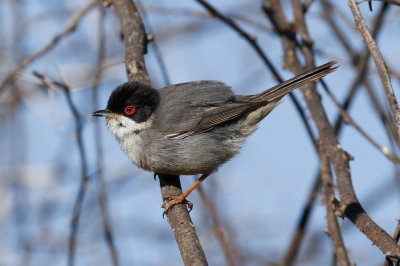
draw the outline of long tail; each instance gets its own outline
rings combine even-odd
[[[332,61],[325,64],[305,72],[294,77],[265,91],[251,97],[256,101],[260,101],[264,102],[265,101],[269,102],[278,100],[293,90],[304,85],[319,79],[328,74],[335,71],[339,66],[332,67],[337,63]]]

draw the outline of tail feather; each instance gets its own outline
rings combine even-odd
[[[295,89],[311,82],[317,80],[330,73],[335,71],[339,66],[333,67],[337,62],[332,61],[311,70],[305,72],[295,77],[273,87],[252,97],[256,101],[268,102],[278,100],[290,92]]]

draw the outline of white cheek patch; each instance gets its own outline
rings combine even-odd
[[[110,132],[117,138],[121,140],[122,139],[126,136],[132,134],[136,134],[143,130],[147,129],[148,128],[152,125],[152,117],[150,117],[147,121],[140,123],[138,123],[131,119],[121,115],[121,116],[114,117],[110,118],[107,118],[107,125]]]

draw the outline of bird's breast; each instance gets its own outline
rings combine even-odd
[[[124,152],[132,162],[133,163],[139,167],[144,169],[146,170],[150,170],[146,166],[148,165],[147,161],[146,163],[147,157],[145,153],[144,142],[140,134],[136,134],[134,133],[120,140],[118,140],[121,147]]]

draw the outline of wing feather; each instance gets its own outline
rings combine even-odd
[[[278,101],[284,96],[293,90],[299,87],[319,79],[324,76],[336,70],[337,67],[333,67],[337,62],[330,62],[328,63],[305,72],[297,76],[256,95],[242,96],[227,98],[225,102],[218,102],[214,104],[206,103],[200,101],[189,107],[197,110],[196,111],[192,111],[187,114],[189,116],[187,121],[181,121],[186,125],[190,125],[183,130],[170,134],[166,135],[168,139],[181,139],[208,131],[217,126],[228,122],[245,114],[254,109],[268,104],[269,103]],[[214,89],[218,89],[218,87],[226,89],[227,87],[221,83],[215,83]],[[206,89],[203,93],[207,93]],[[213,89],[212,93],[216,93]]]

